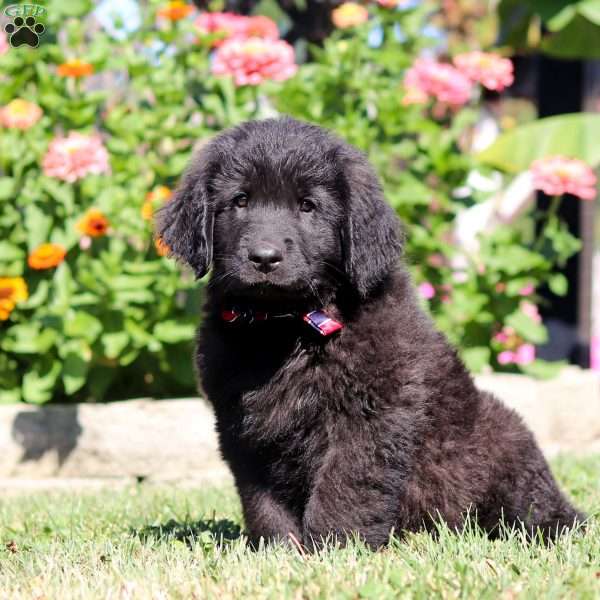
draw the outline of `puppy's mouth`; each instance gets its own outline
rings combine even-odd
[[[310,286],[300,283],[293,285],[283,285],[266,281],[239,287],[227,295],[226,301],[232,305],[242,308],[248,308],[270,312],[294,312],[312,308],[318,302],[315,294],[311,292]]]

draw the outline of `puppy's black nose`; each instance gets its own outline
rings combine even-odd
[[[254,267],[258,270],[266,273],[274,270],[283,259],[282,251],[276,246],[267,242],[260,242],[250,249],[248,253],[249,260],[254,263]]]

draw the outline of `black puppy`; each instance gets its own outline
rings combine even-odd
[[[402,245],[399,221],[384,200],[377,177],[361,153],[318,127],[287,118],[246,123],[218,135],[196,155],[175,196],[159,217],[158,233],[176,256],[188,263],[201,278],[213,264],[204,317],[198,336],[197,366],[204,389],[215,410],[222,453],[231,468],[242,502],[247,529],[252,539],[287,539],[290,534],[309,547],[330,535],[338,538],[357,532],[372,548],[387,543],[390,533],[429,527],[441,516],[452,527],[460,527],[469,512],[485,530],[495,535],[501,520],[552,536],[584,518],[562,495],[536,442],[517,414],[486,393],[480,392],[454,351],[420,308],[409,277],[400,260]]]

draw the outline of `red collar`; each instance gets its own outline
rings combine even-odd
[[[322,311],[313,311],[305,314],[293,313],[272,313],[248,310],[244,311],[236,309],[225,309],[221,311],[221,319],[228,324],[239,323],[249,324],[255,321],[263,321],[284,318],[300,318],[322,336],[328,336],[342,329],[344,325],[330,317]]]

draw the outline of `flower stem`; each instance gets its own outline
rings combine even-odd
[[[541,230],[540,233],[533,246],[533,251],[538,252],[542,249],[546,236],[546,234],[549,224],[554,221],[557,215],[559,205],[560,205],[561,195],[556,195],[552,197],[549,207],[545,215],[545,221],[544,225]]]

